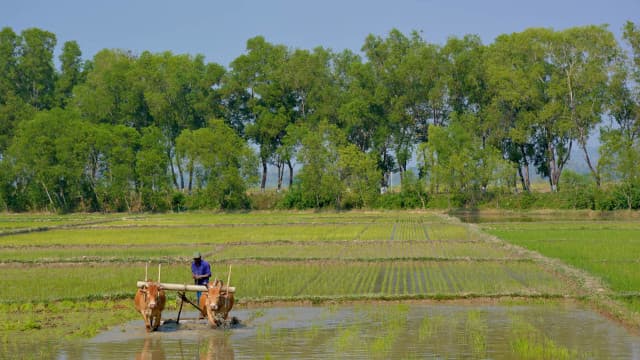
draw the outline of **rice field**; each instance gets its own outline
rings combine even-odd
[[[105,328],[137,317],[131,302],[138,280],[144,280],[146,263],[150,263],[149,277],[157,278],[157,264],[162,264],[162,282],[191,284],[190,264],[192,253],[197,250],[211,263],[213,276],[226,280],[230,268],[238,306],[286,302],[331,304],[342,301],[362,301],[373,304],[379,301],[436,300],[522,301],[531,303],[582,297],[578,284],[504,242],[492,239],[476,228],[437,213],[425,212],[274,212],[270,213],[225,214],[190,213],[182,214],[32,216],[0,215],[0,315],[0,353],[25,347],[14,340],[28,334],[31,344],[63,337],[90,337]],[[568,263],[602,275],[621,298],[633,307],[640,303],[632,293],[638,284],[637,237],[640,226],[629,222],[612,220],[586,222],[558,221],[551,223],[486,223],[483,229],[506,240],[564,260]],[[331,346],[337,355],[359,343],[368,354],[395,354],[396,338],[362,340],[363,331],[355,326],[345,326],[332,335]],[[549,353],[562,357],[578,354],[570,348],[558,348],[553,338],[530,337],[532,329],[513,325],[514,339],[509,344],[509,354]],[[463,334],[467,355],[488,356],[487,320],[481,312],[469,311],[456,333]],[[451,319],[425,318],[411,335],[417,343],[430,343],[435,330],[441,333]],[[402,334],[407,325],[394,317],[377,319],[378,312],[371,312],[369,321],[383,323],[387,334]],[[257,329],[256,337],[268,343],[276,343],[270,328]],[[175,292],[168,292],[168,308],[175,311],[179,302]],[[96,323],[79,321],[86,306]],[[53,345],[44,355],[57,351],[59,345]]]
[[[484,230],[502,239],[517,245],[536,251],[545,256],[559,259],[568,264],[577,268],[582,269],[602,279],[607,286],[614,292],[613,296],[621,296],[626,298],[632,309],[639,312],[638,299],[640,295],[640,239],[640,222],[634,220],[626,221],[615,219],[604,221],[584,217],[583,220],[558,221],[554,219],[540,220],[534,223],[524,222],[500,222],[496,221],[481,225]]]
[[[191,254],[196,250],[201,251],[212,264],[218,276],[225,279],[228,266],[233,263],[233,283],[239,288],[238,299],[256,301],[308,299],[405,297],[410,298],[518,295],[559,296],[566,292],[566,282],[541,267],[494,242],[485,241],[466,225],[448,220],[434,213],[373,212],[333,213],[275,213],[258,214],[172,214],[113,217],[94,216],[50,217],[58,223],[42,231],[0,235],[0,285],[9,290],[0,293],[0,302],[78,300],[127,297],[135,291],[135,280],[142,280],[145,262],[164,264],[162,280],[166,282],[191,283],[189,268]],[[39,283],[37,291],[26,284]]]

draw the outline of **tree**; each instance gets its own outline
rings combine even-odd
[[[55,91],[56,96],[55,104],[63,109],[70,100],[72,93],[74,87],[84,81],[84,65],[81,57],[82,55],[80,48],[76,41],[69,41],[64,43],[62,53],[59,58],[61,65],[61,69],[60,74],[57,79]]]
[[[151,125],[152,119],[144,99],[143,85],[136,73],[135,66],[137,59],[130,53],[119,50],[105,50],[97,53],[93,58],[91,71],[87,75],[86,82],[74,87],[73,103],[78,108],[85,119],[95,123],[103,123],[115,125],[123,125],[139,129]]]
[[[17,130],[15,138],[8,152],[9,163],[13,164],[15,177],[13,181],[15,191],[26,199],[28,208],[32,210],[47,209],[51,211],[72,211],[82,197],[82,183],[88,149],[86,138],[90,138],[87,134],[88,127],[76,112],[57,109],[49,111],[41,111],[33,119],[21,122]]]
[[[207,126],[207,119],[216,115],[216,101],[217,91],[213,88],[219,85],[225,70],[220,65],[213,63],[204,63],[204,56],[175,55],[170,52],[155,55],[144,51],[136,65],[136,76],[142,78],[142,83],[145,103],[156,127],[160,128],[166,139],[166,153],[169,163],[174,186],[181,190],[191,191],[193,174],[190,172],[184,173],[182,159],[176,155],[175,144],[177,138],[184,129],[196,130]],[[185,178],[189,181],[185,185]]]
[[[557,191],[561,173],[569,158],[574,137],[574,124],[566,109],[557,97],[558,81],[558,73],[550,61],[552,48],[554,41],[554,31],[547,29],[527,29],[525,32],[499,36],[490,51],[488,73],[490,83],[495,92],[489,112],[499,117],[498,128],[506,129],[502,134],[505,154],[513,161],[519,161],[520,168],[519,172],[525,191],[529,188],[528,168],[532,161],[540,174],[548,178],[552,191]]]
[[[429,142],[421,144],[421,152],[419,156],[421,171],[428,180],[432,192],[438,192],[441,186],[449,192],[450,196],[456,194],[467,194],[472,197],[489,184],[499,186],[504,185],[512,175],[512,168],[502,157],[499,151],[492,147],[478,147],[479,139],[473,137],[463,125],[457,123],[453,123],[447,127],[433,126]]]
[[[337,148],[338,154],[337,170],[340,180],[345,186],[343,195],[341,196],[342,204],[337,204],[341,207],[349,207],[366,208],[372,206],[379,193],[378,182],[379,184],[380,174],[377,165],[376,159],[372,156],[361,151],[354,144],[348,144]]]
[[[140,140],[140,149],[136,154],[136,174],[138,190],[141,196],[141,201],[145,209],[152,210],[160,210],[164,205],[161,196],[169,194],[172,187],[171,178],[168,172],[169,166],[169,160],[165,154],[167,146],[165,138],[160,129],[154,126],[151,126],[143,129],[142,136]]]
[[[273,45],[260,36],[248,40],[246,45],[247,53],[239,56],[231,62],[231,69],[225,83],[225,92],[230,100],[226,101],[235,105],[236,109],[233,114],[242,117],[236,120],[231,120],[232,123],[244,122],[245,135],[248,139],[258,146],[258,153],[262,167],[261,190],[265,190],[267,179],[267,165],[273,158],[285,135],[285,130],[294,118],[293,110],[296,103],[295,95],[284,79],[284,73],[289,54],[285,46],[281,45]],[[280,165],[281,159],[275,161]]]
[[[640,169],[638,165],[640,161],[640,85],[640,30],[631,22],[626,22],[623,37],[629,46],[629,55],[618,63],[612,78],[610,85],[611,102],[609,104],[609,113],[615,124],[601,129],[600,138],[601,145],[599,149],[600,157],[598,164],[598,169],[606,180],[616,181],[620,183],[620,188],[627,201],[627,207],[631,210],[634,193],[640,189]]]
[[[249,185],[255,183],[256,177],[256,162],[255,155],[246,142],[241,139],[223,120],[214,119],[209,122],[209,127],[193,130],[184,130],[176,140],[177,151],[194,169],[194,179],[197,195],[201,201],[200,205],[209,207],[227,209],[248,207],[246,192]]]
[[[341,181],[338,164],[339,160],[339,148],[345,144],[344,134],[334,125],[323,122],[307,127],[303,126],[299,131],[300,149],[297,154],[297,161],[303,166],[298,175],[299,184],[297,184],[302,198],[301,203],[316,208],[331,206],[339,207],[345,190],[345,184]]]
[[[54,103],[54,94],[56,75],[53,60],[53,53],[56,43],[56,38],[54,34],[37,28],[32,28],[22,31],[21,35],[22,41],[19,51],[19,56],[17,66],[18,74],[19,94],[23,100],[38,110],[50,109]]]
[[[574,135],[584,154],[586,162],[598,187],[600,183],[600,175],[592,161],[587,148],[587,141],[595,126],[600,123],[607,101],[607,90],[610,68],[618,53],[618,47],[612,33],[604,26],[588,26],[568,29],[554,34],[550,50],[550,61],[553,71],[551,76],[550,95],[563,105],[562,112],[568,116],[573,126]]]
[[[34,110],[25,101],[20,95],[20,78],[18,66],[20,53],[20,48],[22,44],[22,38],[15,33],[11,28],[5,27],[0,32],[0,161],[4,156],[5,152],[14,136],[15,129],[20,121],[24,119],[30,119],[33,115]]]

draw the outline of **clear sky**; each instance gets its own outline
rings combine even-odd
[[[18,32],[31,27],[38,27],[55,33],[58,40],[58,52],[64,41],[77,40],[86,60],[103,48],[120,48],[139,53],[145,50],[156,52],[170,50],[176,53],[203,54],[207,61],[227,66],[234,58],[243,53],[247,39],[261,34],[270,42],[297,48],[311,49],[319,45],[339,52],[346,48],[359,51],[367,34],[385,35],[394,27],[405,33],[417,29],[428,42],[443,44],[449,36],[462,36],[466,34],[478,34],[485,44],[491,43],[497,35],[521,31],[530,27],[548,27],[559,30],[575,26],[594,24],[608,24],[619,39],[624,21],[640,22],[640,0],[475,0],[325,0],[315,1],[293,0],[121,0],[0,0],[0,27],[8,26]]]

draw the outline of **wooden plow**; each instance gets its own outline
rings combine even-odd
[[[204,297],[208,291],[207,286],[203,285],[175,284],[177,283],[161,283],[160,280],[161,265],[159,263],[158,268],[158,281],[153,283],[158,285],[163,290],[177,291],[177,293],[181,301],[176,322],[179,324],[181,313],[185,302],[191,305],[201,313],[207,313],[199,305],[194,303],[187,298],[186,293],[189,292],[201,292]],[[145,267],[145,281],[136,281],[137,288],[141,289],[149,286],[148,275],[148,263]],[[222,291],[229,293],[235,293],[236,287],[222,286]],[[227,284],[229,284],[231,273],[231,266],[229,269],[228,280]]]

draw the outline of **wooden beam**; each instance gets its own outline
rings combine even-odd
[[[201,292],[207,292],[207,287],[203,285],[194,285],[180,284],[164,283],[160,283],[160,287],[165,290],[185,291],[196,292],[200,291]],[[229,287],[227,290],[227,286],[223,286],[221,291],[228,291],[234,294],[235,290],[235,287]],[[140,288],[147,285],[147,282],[143,281],[137,281],[137,287]]]

